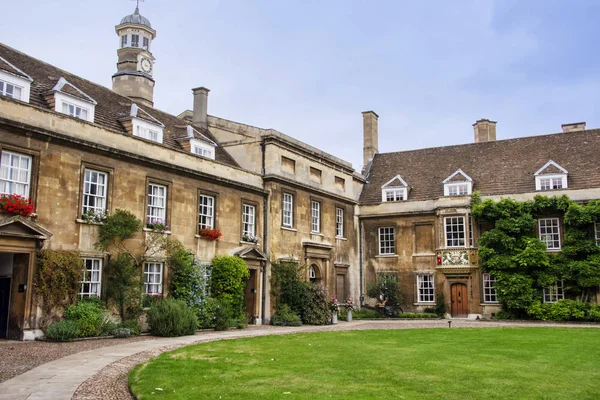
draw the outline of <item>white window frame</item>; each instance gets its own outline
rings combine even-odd
[[[242,235],[245,236],[255,237],[256,228],[255,224],[256,220],[256,207],[253,205],[251,205],[244,203],[242,205]]]
[[[0,194],[15,194],[20,195],[26,198],[30,198],[31,182],[31,176],[33,159],[32,156],[8,150],[3,150],[0,154]],[[27,168],[23,166],[23,160],[27,160]],[[18,159],[18,165],[13,165],[14,159]],[[23,180],[23,172],[25,172],[25,180]]]
[[[553,303],[558,301],[564,299],[564,284],[563,280],[557,280],[554,284],[543,289],[543,303]]]
[[[596,222],[595,225],[595,237],[596,243],[599,247],[600,245],[600,222]]]
[[[61,113],[84,120],[88,120],[89,112],[90,112],[88,108],[77,105],[72,103],[73,102],[62,101],[62,108]]]
[[[315,200],[311,200],[311,233],[320,233],[321,221],[320,222],[321,214],[321,204],[320,202]]]
[[[101,298],[102,269],[103,259],[99,258],[83,258],[82,280],[80,282],[80,289],[79,294],[80,298],[89,298],[96,297]]]
[[[395,227],[379,227],[378,230],[378,241],[379,255],[383,256],[386,255],[396,255],[395,231]]]
[[[88,168],[84,168],[84,174],[83,193],[82,214],[85,214],[87,211],[92,210],[96,216],[106,212],[107,201],[108,173]],[[100,180],[100,177],[103,177],[103,184]]]
[[[336,237],[341,238],[345,237],[344,236],[344,209],[339,207],[336,207]]]
[[[417,274],[417,299],[418,303],[435,303],[435,277],[433,273],[428,274]]]
[[[163,291],[163,279],[164,263],[160,262],[144,262],[144,293],[148,295],[162,295]]]
[[[214,225],[215,217],[214,219],[215,209],[215,197],[210,195],[200,194],[199,197],[199,217],[198,221],[199,225],[199,229],[214,229]]]
[[[446,248],[466,248],[466,235],[465,216],[449,216],[444,218],[444,242]],[[462,231],[460,230],[460,226],[462,226]]]
[[[161,126],[147,122],[138,118],[133,118],[132,121],[133,136],[136,136],[148,140],[159,143],[163,143],[163,129]]]
[[[168,193],[168,186],[152,182],[149,182],[147,189],[147,209],[146,224],[162,223],[166,225]],[[162,196],[161,193],[161,188],[162,190]]]
[[[288,228],[293,228],[293,212],[294,196],[289,193],[283,192],[282,199],[282,226]]]
[[[498,302],[497,294],[495,286],[495,282],[497,281],[496,277],[495,277],[489,273],[483,273],[482,275],[483,299],[483,303],[497,304]]]
[[[468,214],[468,218],[469,232],[468,237],[469,235],[469,247],[473,248],[474,246],[474,235],[473,228],[474,224],[473,223],[473,219],[471,214]]]
[[[191,139],[190,144],[192,153],[206,158],[215,159],[215,147],[209,144],[199,140]]]
[[[555,190],[560,190],[568,188],[568,171],[562,167],[552,160],[550,160],[534,174],[535,178],[536,191]],[[551,165],[560,171],[559,173],[552,173],[546,174],[542,173]],[[560,180],[560,186],[558,183]]]
[[[538,220],[538,225],[539,239],[545,244],[548,251],[557,251],[561,250],[560,226],[560,222],[559,218],[542,218]],[[550,226],[546,225],[550,222]],[[551,231],[547,232],[549,228]],[[558,246],[555,245],[558,243]]]
[[[30,90],[32,79],[28,76],[26,78],[19,76],[13,74],[3,70],[0,70],[0,79],[3,83],[12,85],[21,89],[20,97],[10,96],[6,96],[6,85],[0,95],[18,100],[28,103],[30,102]],[[24,75],[28,75],[7,61],[0,57],[0,60],[2,60],[18,71]]]
[[[382,200],[383,202],[387,202],[402,201],[407,200],[407,196],[406,195],[407,191],[406,188],[384,188],[386,189],[382,189]]]
[[[456,183],[450,183],[444,184],[444,195],[452,197],[455,196],[467,196],[472,194],[472,182],[458,182]]]
[[[24,88],[22,86],[9,82],[0,79],[0,96],[6,97],[19,100],[23,97],[23,92]]]

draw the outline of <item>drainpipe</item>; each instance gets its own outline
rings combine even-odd
[[[363,281],[363,247],[362,226],[362,222],[359,217],[359,261],[360,283],[360,300],[361,308],[364,304]]]
[[[267,270],[266,266],[269,260],[263,261],[262,270],[262,278],[263,276],[262,288],[263,288],[261,296],[261,318],[262,324],[265,324],[266,308],[267,277]],[[268,210],[268,196],[263,198],[263,246],[266,257],[269,257],[268,240],[268,218],[267,214]],[[265,172],[265,145],[263,140],[260,145],[262,154],[262,168],[261,173],[264,178]]]

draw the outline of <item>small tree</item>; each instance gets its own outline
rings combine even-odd
[[[197,263],[193,253],[188,251],[178,240],[168,241],[167,262],[173,273],[170,283],[172,296],[176,299],[182,300],[187,306],[197,312],[205,299],[205,289],[208,282],[205,281],[205,277],[201,270],[202,266]]]
[[[123,321],[130,319],[135,319],[142,313],[142,306],[141,302],[142,296],[142,284],[139,266],[126,254],[121,253],[110,260],[105,270],[105,274],[107,282],[106,288],[107,299],[111,299],[116,303],[120,316]]]
[[[210,285],[211,291],[211,295],[218,300],[225,301],[231,306],[233,317],[242,320],[244,317],[244,297],[245,281],[250,277],[250,273],[244,260],[236,256],[215,256],[212,262],[211,280]]]
[[[377,275],[376,282],[367,285],[367,295],[372,298],[379,300],[386,300],[386,305],[395,308],[400,307],[402,302],[402,295],[400,289],[400,282],[396,275],[396,274],[388,272],[378,272]]]

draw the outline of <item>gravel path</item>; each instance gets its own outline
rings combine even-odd
[[[140,336],[123,339],[108,339],[86,340],[64,343],[37,341],[16,342],[18,341],[0,341],[0,383],[21,374],[39,365],[76,353],[93,349],[127,343],[155,339],[154,337],[148,336]]]
[[[120,360],[107,366],[95,375],[81,384],[71,399],[76,400],[135,400],[128,389],[128,372],[137,365],[157,356],[162,353],[182,347],[182,345],[173,345],[138,353]],[[368,321],[355,321],[351,323],[341,322],[336,325],[321,326],[317,327],[312,326],[293,333],[304,332],[337,331],[346,330],[397,329],[439,328],[448,328],[448,320],[372,320]],[[468,328],[503,327],[507,328],[520,327],[576,327],[580,328],[587,327],[600,328],[598,324],[574,324],[552,323],[472,321],[466,320],[452,320],[452,328]],[[199,333],[197,343],[206,342]]]

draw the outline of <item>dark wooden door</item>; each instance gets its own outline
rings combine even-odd
[[[451,311],[452,317],[468,317],[468,304],[467,289],[467,285],[462,283],[456,283],[451,286]]]
[[[346,285],[346,275],[344,274],[337,274],[336,277],[336,295],[338,299],[339,303],[340,302],[346,303],[345,302],[347,298]]]
[[[25,321],[26,295],[30,288],[27,286],[29,262],[29,254],[14,254],[12,281],[11,284],[11,296],[9,308],[8,335],[8,339],[15,340],[22,340]]]
[[[247,323],[254,323],[256,301],[257,291],[255,286],[256,284],[256,270],[250,268],[250,278],[246,282],[244,294],[244,307],[247,318]]]
[[[1,277],[0,280],[0,339],[6,339],[7,337],[8,318],[10,297],[10,289],[11,277]]]

